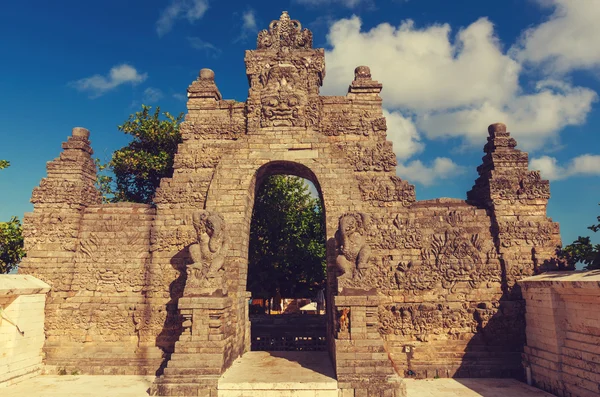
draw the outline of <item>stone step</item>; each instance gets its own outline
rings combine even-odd
[[[304,390],[300,389],[286,390],[264,390],[260,389],[246,390],[222,390],[218,389],[218,397],[338,397],[338,390]]]
[[[338,385],[329,356],[326,352],[258,352],[249,352],[238,358],[219,380],[218,385],[218,397],[338,397]]]

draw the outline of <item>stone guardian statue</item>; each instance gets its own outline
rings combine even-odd
[[[369,217],[363,213],[346,213],[339,218],[339,227],[335,235],[337,247],[336,267],[338,271],[338,280],[348,279],[354,278],[357,272],[367,268],[371,253],[371,250],[366,240],[367,230],[369,222]]]
[[[225,295],[227,292],[224,277],[224,266],[229,244],[226,225],[223,217],[218,213],[203,210],[192,213],[192,223],[197,235],[197,242],[189,246],[189,251],[192,261],[187,267],[187,276],[186,291],[193,291],[202,295],[208,294],[212,294],[220,288]]]

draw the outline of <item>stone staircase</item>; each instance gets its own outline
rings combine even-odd
[[[259,351],[245,353],[241,358],[237,359],[218,381],[218,397],[338,397],[338,385],[328,353],[324,352],[266,352]]]

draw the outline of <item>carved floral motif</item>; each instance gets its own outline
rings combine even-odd
[[[176,153],[174,160],[174,168],[178,171],[185,169],[192,170],[206,168],[212,168],[216,167],[220,160],[222,155],[222,152],[210,147],[204,147],[201,149],[195,150],[191,152],[182,152]]]
[[[373,146],[365,146],[355,143],[340,143],[336,146],[342,151],[353,166],[356,171],[392,171],[397,164],[397,160],[392,148],[392,143],[388,141],[384,142],[380,142]]]
[[[424,304],[407,304],[387,305],[379,307],[379,332],[385,337],[392,335],[408,336],[420,341],[427,342],[431,335],[447,335],[453,338],[457,338],[459,334],[472,332],[476,325],[473,315],[473,310],[469,309],[466,303],[440,304],[422,303]]]
[[[387,129],[386,120],[384,117],[375,118],[371,112],[366,110],[358,111],[348,108],[341,108],[343,109],[328,112],[323,114],[322,127],[322,133],[327,136],[356,135],[368,136],[374,133],[384,134]]]
[[[92,185],[81,182],[76,182],[64,180],[58,180],[43,178],[39,187],[34,188],[31,199],[32,204],[45,203],[79,203],[91,205],[92,204],[99,204],[101,200],[100,194],[96,188]]]
[[[263,30],[259,32],[257,42],[257,49],[265,49],[280,50],[284,48],[293,48],[295,49],[312,48],[312,33],[307,29],[303,29],[299,21],[290,19],[288,13],[284,11],[279,20],[272,21],[269,26],[269,30]]]
[[[183,140],[194,139],[213,139],[236,140],[245,132],[245,123],[243,118],[239,117],[233,117],[233,115],[229,115],[227,116],[211,116],[201,119],[203,120],[186,121],[181,124],[180,129]]]
[[[125,220],[121,221],[107,221],[95,231],[80,240],[75,257],[75,264],[78,269],[86,269],[77,273],[73,281],[73,288],[77,290],[83,290],[108,293],[113,292],[121,293],[129,291],[134,292],[140,292],[145,286],[145,263],[149,258],[149,247],[146,234],[128,228]],[[116,244],[105,244],[107,238],[120,243]]]
[[[359,188],[365,201],[369,201],[378,206],[392,206],[394,202],[399,202],[405,207],[409,206],[416,201],[414,186],[396,176],[385,177],[381,178],[376,176],[370,177],[357,176],[359,183]]]

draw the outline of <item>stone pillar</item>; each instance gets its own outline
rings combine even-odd
[[[401,378],[397,375],[383,341],[378,331],[378,308],[380,300],[375,291],[363,291],[344,289],[345,295],[336,295],[334,304],[337,315],[337,320],[335,336],[335,366],[339,389],[342,397],[402,397],[406,396],[405,386]]]
[[[152,388],[154,395],[165,396],[215,396],[218,380],[232,359],[228,354],[231,349],[232,339],[231,335],[232,299],[228,297],[193,296],[179,298],[179,308],[183,321],[183,331],[163,375],[156,380]]]

